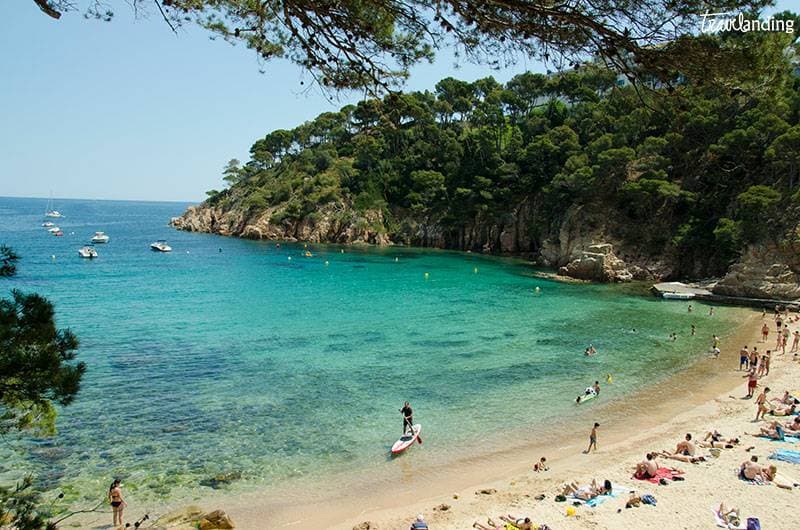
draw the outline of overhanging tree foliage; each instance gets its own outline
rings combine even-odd
[[[536,58],[560,68],[596,57],[637,78],[642,70],[664,82],[671,82],[679,75],[712,83],[740,74],[747,77],[749,65],[759,61],[750,48],[707,37],[695,38],[700,26],[700,13],[729,11],[755,13],[774,2],[768,0],[354,0],[130,0],[135,11],[157,13],[174,29],[193,22],[232,42],[242,43],[254,50],[262,61],[284,56],[302,66],[323,86],[335,88],[387,88],[405,79],[412,65],[432,58],[434,50],[451,45],[469,60],[495,66],[507,64],[522,56]],[[64,12],[82,10],[90,17],[111,20],[114,12],[101,0],[32,0],[49,16],[59,19]]]

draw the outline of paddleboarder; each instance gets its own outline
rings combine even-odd
[[[403,434],[406,434],[407,430],[413,434],[413,411],[411,407],[409,402],[406,401],[400,411],[403,415]]]

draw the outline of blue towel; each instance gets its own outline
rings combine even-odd
[[[610,493],[606,494],[593,498],[586,502],[586,505],[592,507],[596,507],[603,502],[609,498],[615,498],[619,495],[613,491]]]
[[[770,454],[769,459],[777,460],[791,463],[796,464],[800,464],[800,451],[791,450],[785,449],[780,449],[771,455]]]

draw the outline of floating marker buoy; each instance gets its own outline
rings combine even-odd
[[[288,260],[291,261],[292,257],[290,256],[289,255]]]
[[[341,248],[340,253],[345,253],[344,249],[342,249]]]
[[[329,261],[326,260],[324,263],[326,267],[327,266],[329,265]]]
[[[56,256],[55,255],[51,255],[51,260],[55,260],[56,258]]]
[[[537,293],[541,292],[541,291],[540,287],[536,286],[538,287],[535,287],[535,292]]]
[[[429,277],[429,273],[427,272],[424,273],[424,278],[427,280]]]
[[[399,258],[397,257],[395,257],[394,261],[397,262],[399,261]]]
[[[306,244],[308,243],[304,243],[304,248],[307,248],[308,245]]]
[[[478,273],[478,269],[479,268],[475,267],[474,266],[473,273]]]

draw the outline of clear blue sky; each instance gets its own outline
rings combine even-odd
[[[319,114],[359,99],[354,95],[342,95],[332,104],[317,90],[303,90],[301,70],[285,61],[266,63],[266,74],[261,74],[253,51],[208,38],[207,31],[189,26],[176,37],[158,17],[136,20],[126,2],[114,2],[116,16],[112,22],[87,21],[78,13],[68,13],[59,22],[43,15],[31,0],[0,1],[0,18],[5,22],[0,37],[0,196],[56,197],[201,201],[208,189],[222,187],[221,168],[231,157],[245,160],[252,141],[277,128],[291,128]],[[452,55],[443,53],[435,64],[416,67],[406,88],[414,90],[432,89],[437,80],[450,75],[469,81],[492,74],[501,82],[526,69],[543,70],[537,63],[522,63],[501,72],[465,63],[455,70]],[[788,8],[790,0],[783,0],[779,3]]]
[[[48,196],[52,190],[55,197],[202,201],[206,190],[222,187],[221,168],[231,157],[247,161],[250,144],[273,129],[293,127],[320,114],[359,99],[351,93],[331,103],[318,91],[300,85],[302,71],[287,61],[268,62],[262,75],[254,53],[246,48],[210,40],[207,31],[191,26],[175,36],[157,16],[135,20],[131,9],[123,2],[114,3],[116,15],[112,22],[87,21],[78,13],[67,14],[58,22],[43,15],[31,0],[0,1],[0,19],[4,20],[0,48],[0,196]],[[407,86],[412,89],[431,89],[440,78],[450,75],[470,80],[494,74],[501,81],[535,64],[521,65],[502,73],[468,64],[455,71],[452,56],[443,57],[435,64],[418,68]]]

